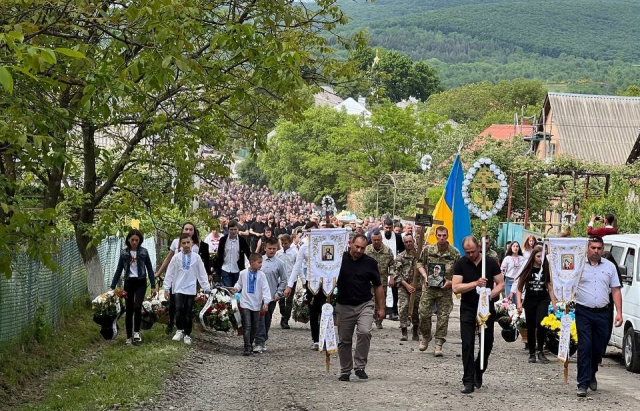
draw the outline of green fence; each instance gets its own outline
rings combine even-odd
[[[60,246],[60,252],[55,258],[62,271],[61,273],[52,272],[38,262],[21,255],[15,257],[13,263],[13,276],[8,281],[3,275],[0,279],[0,342],[14,340],[33,325],[37,315],[41,316],[41,320],[55,326],[64,310],[72,305],[75,300],[87,295],[87,286],[86,271],[76,244],[75,240],[64,240]],[[111,237],[104,240],[98,248],[100,259],[105,273],[104,278],[108,288],[116,268],[120,251],[124,245],[123,238]],[[144,241],[143,246],[148,249],[152,263],[155,263],[155,241],[153,237]]]

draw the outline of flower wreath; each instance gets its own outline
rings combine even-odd
[[[480,158],[469,169],[463,182],[462,190],[462,194],[464,202],[467,207],[471,212],[484,221],[498,213],[503,206],[508,194],[508,186],[505,175],[495,163],[490,158]],[[490,210],[484,211],[472,200],[469,194],[469,188],[475,176],[484,167],[488,168],[495,176],[500,186],[500,192],[498,198],[494,203],[492,208]]]

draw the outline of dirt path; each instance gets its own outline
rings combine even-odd
[[[202,333],[196,337],[194,347],[181,365],[181,369],[166,382],[164,392],[140,409],[173,410],[343,410],[425,409],[456,410],[468,407],[473,409],[580,410],[603,410],[634,409],[640,399],[640,375],[627,372],[620,364],[620,355],[611,346],[598,374],[599,388],[585,399],[576,398],[576,366],[573,360],[569,367],[569,384],[562,382],[562,365],[554,362],[546,365],[527,363],[528,354],[520,340],[513,343],[503,342],[496,324],[496,339],[482,388],[471,395],[460,394],[462,369],[457,305],[452,314],[444,358],[434,358],[431,345],[426,353],[417,351],[417,342],[399,342],[400,333],[397,322],[385,320],[383,330],[374,329],[367,373],[370,378],[365,382],[338,382],[339,364],[337,355],[332,356],[330,376],[324,375],[324,354],[312,351],[309,325],[292,323],[292,330],[282,330],[276,313],[267,353],[250,357],[242,357],[242,338],[221,333],[212,334]]]

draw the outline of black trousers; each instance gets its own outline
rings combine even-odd
[[[530,354],[535,354],[536,350],[543,352],[547,329],[540,324],[548,312],[549,300],[535,300],[527,301],[526,296],[523,305],[525,313],[527,329],[528,345]]]
[[[609,321],[609,315],[607,310],[596,312],[591,311],[577,304],[575,311],[575,318],[578,336],[577,379],[578,387],[587,387],[592,380],[595,379],[599,364],[603,357],[605,339],[608,333]]]
[[[146,293],[147,283],[146,277],[142,279],[136,278],[129,278],[124,283],[123,289],[127,294],[125,301],[126,312],[125,317],[125,322],[127,338],[132,338],[133,331],[138,332],[140,331],[142,310],[142,305]]]
[[[169,291],[170,295],[169,300],[169,308],[168,306],[169,319],[167,325],[168,328],[172,329],[174,326],[176,319],[175,320],[176,312],[175,293],[174,295],[171,288]]]
[[[392,293],[393,302],[392,309],[392,313],[396,315],[398,315],[398,286],[396,285],[393,287],[391,287]]]
[[[279,299],[278,303],[279,307],[279,311],[281,315],[281,322],[288,322],[291,316],[292,306],[296,287],[296,283],[294,282],[291,293],[287,299],[283,298]]]
[[[310,324],[311,329],[312,339],[314,343],[318,343],[319,341],[320,318],[322,310],[322,306],[326,301],[326,297],[321,288],[316,295],[313,295],[310,290],[307,289],[307,298],[309,302],[309,306]]]
[[[475,352],[476,326],[476,321],[475,317],[477,308],[474,306],[473,311],[467,310],[460,312],[460,329],[462,344],[462,348],[463,376],[462,380],[463,384],[474,384],[474,373],[482,373],[487,369],[488,363],[488,359],[493,347],[494,337],[494,333],[495,313],[492,312],[490,317],[487,321],[485,331],[484,370],[480,370],[480,349],[478,352],[478,356],[474,358]]]
[[[176,320],[176,326],[178,330],[183,330],[185,335],[190,335],[192,330],[193,320],[193,308],[195,300],[195,295],[175,294]]]

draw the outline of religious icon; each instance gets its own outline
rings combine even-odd
[[[322,261],[334,261],[334,246],[332,245],[323,245],[322,248]]]
[[[433,263],[428,263],[428,274],[427,278],[429,287],[440,287],[444,286],[445,282],[445,264]]]
[[[562,254],[561,257],[561,265],[563,270],[573,270],[574,268],[574,255],[572,254]]]

